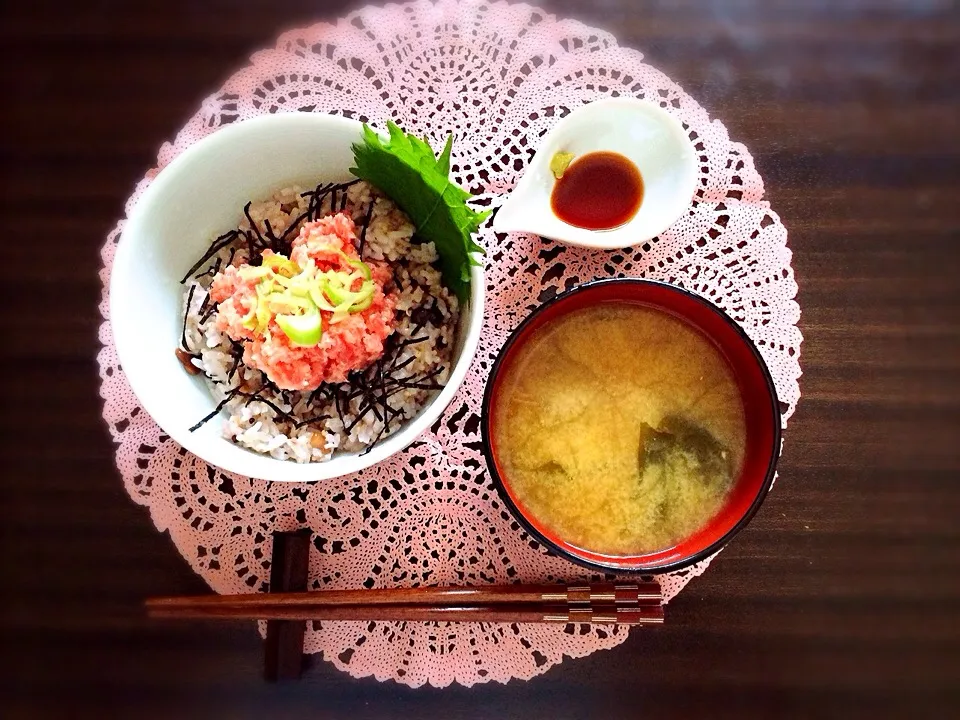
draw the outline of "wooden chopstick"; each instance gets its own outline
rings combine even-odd
[[[489,622],[564,622],[640,624],[663,622],[660,586],[654,582],[585,584],[583,585],[521,585],[462,587],[433,587],[361,590],[327,590],[310,592],[151,598],[145,604],[151,617],[179,618],[319,620],[478,621]]]
[[[264,609],[292,606],[411,605],[447,606],[513,604],[583,605],[588,604],[635,605],[641,603],[659,603],[662,597],[659,585],[655,582],[607,583],[587,585],[515,585],[464,587],[429,587],[359,590],[326,590],[298,593],[281,593],[234,595],[217,595],[152,598],[146,604],[149,610],[218,606],[223,607],[257,607]]]
[[[266,619],[313,621],[397,621],[430,622],[553,623],[582,623],[635,625],[662,624],[664,618],[662,606],[591,608],[538,607],[531,605],[455,606],[398,605],[303,606],[274,607],[268,610],[255,606],[221,606],[211,604],[185,608],[154,606],[150,607],[150,616],[157,618],[241,620]]]

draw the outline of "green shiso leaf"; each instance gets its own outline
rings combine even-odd
[[[444,281],[463,303],[469,295],[470,266],[481,264],[474,254],[485,252],[472,238],[491,211],[477,212],[465,203],[472,195],[448,180],[453,137],[449,137],[438,158],[427,141],[405,132],[394,123],[388,121],[389,140],[385,141],[364,123],[362,142],[352,145],[355,165],[349,172],[377,187],[394,201],[410,218],[416,227],[418,240],[435,244]]]

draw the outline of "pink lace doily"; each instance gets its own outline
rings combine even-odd
[[[569,110],[603,96],[628,95],[656,101],[684,123],[700,155],[700,181],[692,212],[654,240],[636,248],[607,252],[578,250],[526,235],[497,236],[487,225],[479,240],[487,249],[487,309],[480,349],[462,390],[439,421],[408,450],[363,473],[313,485],[272,484],[218,471],[173,443],[140,408],[118,365],[108,318],[108,280],[122,220],[103,246],[100,368],[104,414],[115,442],[117,463],[130,497],[148,508],[158,530],[168,532],[180,552],[217,593],[262,591],[267,583],[270,532],[310,527],[315,539],[310,561],[312,588],[469,584],[586,579],[584,569],[552,556],[520,530],[489,485],[480,448],[479,411],[485,377],[506,336],[538,302],[579,282],[602,276],[637,275],[669,281],[702,294],[731,314],[758,344],[775,380],[785,420],[799,399],[799,310],[786,230],[763,197],[763,184],[748,152],[677,85],[607,33],[527,6],[443,0],[360,10],[335,24],[321,24],[283,34],[274,49],[256,53],[158,154],[159,169],[189,145],[226,124],[270,112],[302,111],[340,114],[382,125],[388,117],[439,146],[450,131],[455,135],[453,176],[489,207],[497,207],[521,175],[541,136]],[[627,628],[462,624],[441,625],[339,622],[309,627],[305,646],[350,675],[392,679],[410,686],[464,684],[534,677],[566,657],[580,657],[625,641]],[[708,565],[708,560],[688,570],[659,578],[668,600]],[[148,171],[127,204],[128,211],[158,170]]]

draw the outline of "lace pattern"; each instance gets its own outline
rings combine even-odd
[[[108,318],[109,274],[122,220],[103,246],[100,371],[104,416],[116,445],[117,464],[130,497],[148,508],[158,530],[168,532],[180,552],[217,593],[266,590],[271,531],[310,527],[315,535],[309,569],[312,589],[599,579],[577,566],[552,556],[519,528],[489,484],[480,447],[479,406],[486,376],[506,336],[539,302],[588,279],[611,276],[640,276],[667,281],[702,294],[734,317],[758,345],[774,377],[785,422],[799,401],[799,310],[786,230],[763,196],[763,183],[745,146],[731,141],[725,128],[666,76],[643,62],[640,52],[619,47],[612,35],[525,5],[442,0],[362,9],[334,24],[320,24],[282,34],[275,48],[256,53],[159,152],[157,167],[146,174],[127,203],[128,211],[158,171],[187,146],[227,124],[269,112],[328,112],[382,125],[389,117],[439,146],[450,131],[456,136],[452,174],[487,207],[497,207],[519,178],[543,134],[570,110],[600,97],[627,95],[656,101],[683,122],[700,155],[699,187],[690,213],[648,244],[618,251],[585,251],[520,234],[498,235],[484,227],[479,241],[487,248],[487,310],[480,349],[464,385],[441,419],[409,449],[362,473],[312,485],[268,483],[218,471],[173,443],[140,408],[118,365]],[[575,658],[622,643],[628,629],[579,626],[338,622],[309,626],[305,645],[345,672],[416,686],[532,678],[568,656]],[[660,577],[668,601],[709,564],[709,559],[685,571]]]

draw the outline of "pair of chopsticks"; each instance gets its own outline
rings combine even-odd
[[[664,619],[660,586],[654,582],[580,585],[518,585],[471,587],[424,587],[404,589],[328,590],[308,592],[151,598],[145,604],[150,617],[163,618],[292,620],[327,620],[522,623],[577,623],[633,625],[662,624]]]

